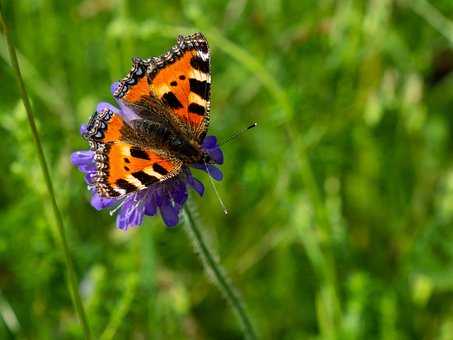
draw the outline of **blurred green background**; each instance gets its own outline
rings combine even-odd
[[[70,165],[70,152],[88,147],[79,134],[79,125],[87,121],[99,101],[111,101],[110,84],[127,74],[132,56],[148,57],[161,54],[174,43],[177,35],[204,31],[212,49],[213,90],[210,133],[225,138],[256,120],[260,127],[225,146],[224,180],[217,186],[231,213],[225,217],[205,175],[199,175],[208,189],[204,198],[193,197],[202,219],[203,228],[224,267],[242,295],[260,336],[264,339],[453,339],[453,2],[449,0],[368,0],[154,1],[110,0],[2,0],[35,110],[79,278],[81,292],[93,334],[104,339],[241,339],[240,325],[222,296],[206,275],[182,227],[167,229],[160,218],[148,218],[142,227],[123,232],[116,229],[109,213],[92,209],[82,175]],[[3,143],[0,152],[4,174],[0,179],[0,339],[75,339],[84,336],[67,291],[64,261],[32,138],[2,36],[0,40],[0,129]]]

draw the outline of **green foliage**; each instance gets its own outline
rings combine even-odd
[[[79,135],[79,124],[86,122],[99,101],[112,101],[109,86],[128,72],[132,55],[146,57],[161,54],[175,41],[176,35],[204,31],[212,47],[213,91],[211,132],[223,139],[255,120],[260,127],[224,147],[226,162],[222,168],[226,177],[218,188],[231,214],[225,216],[208,184],[204,199],[193,198],[219,259],[241,293],[258,332],[264,339],[450,339],[453,333],[453,163],[452,159],[453,115],[453,4],[448,0],[387,0],[187,1],[169,2],[110,0],[58,1],[2,0],[19,54],[25,80],[33,102],[75,263],[84,303],[94,338],[211,339],[241,339],[240,326],[227,303],[206,275],[182,227],[167,230],[159,218],[146,218],[144,226],[124,233],[114,227],[114,216],[92,209],[82,175],[69,165],[70,152],[88,147]],[[0,338],[70,339],[84,336],[66,287],[64,261],[33,142],[2,36],[0,40],[0,128],[3,145],[0,152],[5,175],[0,177]]]

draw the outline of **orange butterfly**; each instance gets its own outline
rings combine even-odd
[[[91,169],[88,180],[99,202],[110,205],[133,198],[137,202],[142,202],[143,207],[137,206],[142,209],[141,219],[127,218],[122,226],[140,224],[148,206],[148,215],[154,215],[159,207],[167,225],[177,224],[179,209],[187,198],[186,184],[191,184],[199,193],[203,192],[201,183],[193,178],[187,166],[190,166],[207,171],[214,179],[222,179],[221,171],[212,165],[223,163],[223,155],[214,137],[206,137],[209,122],[210,102],[210,53],[206,39],[200,32],[187,36],[179,36],[176,45],[163,55],[147,59],[133,58],[133,67],[126,77],[112,87],[113,94],[120,107],[120,111],[109,104],[101,103],[82,132],[90,145],[92,158],[91,163],[78,161],[77,155],[73,155],[73,164]],[[119,219],[123,217],[122,212],[131,214],[129,204],[122,203]],[[166,221],[164,209],[172,210],[171,221]],[[86,154],[78,153],[85,160],[91,158]]]

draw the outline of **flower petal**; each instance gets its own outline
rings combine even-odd
[[[223,154],[222,150],[218,147],[217,147],[215,148],[214,148],[206,150],[208,154],[213,161],[218,164],[223,164],[224,160]]]
[[[86,174],[91,174],[96,172],[96,167],[95,163],[91,163],[87,164],[81,165],[78,167],[80,171]]]
[[[105,198],[101,197],[96,193],[94,193],[91,199],[91,205],[98,211],[111,206],[118,200],[114,198]]]
[[[153,196],[154,195],[149,195],[145,203],[145,209],[144,213],[149,216],[153,216],[156,215],[157,211],[157,207],[156,202]]]
[[[139,116],[129,107],[121,100],[117,100],[117,102],[120,108],[120,110],[118,114],[129,124],[134,120],[140,119],[140,116]]]
[[[115,112],[117,113],[122,116],[122,117],[129,125],[131,121],[141,118],[138,115],[120,99],[116,99],[116,101],[120,108],[119,112]],[[113,95],[120,83],[121,82],[115,82],[111,85],[111,89],[112,95]]]
[[[88,151],[77,151],[72,153],[71,156],[71,163],[76,166],[81,166],[90,164],[94,164],[94,152],[92,151],[86,150]]]
[[[202,182],[195,178],[190,174],[191,175],[187,177],[187,183],[201,196],[203,196],[204,192],[204,186]]]
[[[122,230],[127,230],[127,229],[129,226],[128,221],[126,217],[126,215],[118,214],[117,216],[116,223],[117,227]]]
[[[88,125],[86,124],[81,124],[80,129],[80,133],[82,136],[86,134],[87,133]]]
[[[177,181],[180,183],[175,184],[169,189],[171,196],[176,204],[180,205],[184,204],[188,197],[186,186],[183,182]]]
[[[122,206],[118,214],[117,219],[117,227],[123,230],[126,230],[130,227],[142,225],[144,216],[145,209],[144,200],[147,197],[141,192],[137,192],[132,194],[125,198],[125,201],[123,201]]]
[[[202,164],[196,163],[195,164],[191,164],[192,167],[202,170],[206,172],[213,178],[218,181],[222,180],[223,179],[223,175],[221,171],[216,167],[210,164],[204,165],[206,164]]]
[[[214,136],[206,136],[203,141],[202,143],[202,147],[205,149],[210,149],[216,147],[217,143],[217,138]]]
[[[218,181],[221,181],[223,178],[223,174],[220,169],[217,168],[217,167],[210,164],[208,164],[207,167],[208,167],[210,176],[214,179]]]
[[[170,197],[168,192],[162,186],[155,191],[156,196],[156,202],[161,214],[162,218],[164,222],[168,227],[172,227],[177,224],[179,219],[178,215],[179,209],[173,205]]]
[[[93,184],[96,174],[95,172],[87,172],[84,177],[86,183],[90,186]]]
[[[115,107],[109,103],[105,102],[102,102],[98,104],[96,110],[97,112],[101,112],[105,110],[109,110],[117,114],[119,113],[119,110]]]
[[[141,208],[134,209],[130,217],[130,221],[129,219],[130,225],[131,227],[135,226],[139,226],[143,224],[144,216],[144,208],[142,204]]]
[[[166,204],[159,207],[163,221],[169,227],[171,227],[176,226],[179,220],[179,215],[178,217],[179,210],[175,207],[174,207],[170,204]]]
[[[111,85],[111,90],[112,96],[118,87],[120,83],[119,81],[115,82]]]

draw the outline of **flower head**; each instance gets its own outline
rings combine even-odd
[[[193,176],[189,165],[183,165],[182,169],[178,175],[161,182],[156,183],[144,189],[113,198],[102,197],[97,193],[94,182],[96,174],[95,152],[89,150],[72,152],[71,161],[85,176],[85,180],[92,195],[91,204],[95,209],[100,210],[107,208],[117,212],[116,225],[124,231],[130,227],[142,225],[145,214],[151,217],[160,213],[165,224],[170,227],[176,225],[179,221],[180,212],[188,197],[188,187],[192,187],[201,197],[204,192],[204,185]],[[203,151],[208,155],[214,164],[223,164],[223,154],[215,136],[205,136],[201,146]],[[217,181],[223,178],[222,172],[213,164],[197,163],[189,164],[191,168],[199,169],[205,171]],[[130,109],[121,104],[119,110],[106,103],[101,103],[97,108],[107,106],[122,117],[127,123],[137,118],[136,114]],[[87,129],[86,125],[82,125],[80,131],[82,135],[86,133]],[[115,84],[111,87],[114,91]]]

